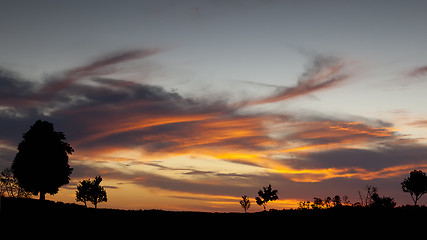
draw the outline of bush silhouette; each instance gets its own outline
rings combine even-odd
[[[64,133],[55,131],[52,123],[39,120],[23,135],[23,139],[18,146],[18,151],[12,164],[12,171],[17,180],[19,185],[24,189],[36,195],[40,193],[40,200],[45,200],[45,193],[56,194],[61,186],[69,183],[71,173],[72,169],[68,163],[68,154],[72,154],[74,150],[68,143],[63,141],[66,139]]]
[[[370,207],[383,208],[394,208],[396,205],[394,198],[383,196],[384,197],[380,197],[378,193],[374,193],[372,196],[372,201],[373,201],[370,205]]]

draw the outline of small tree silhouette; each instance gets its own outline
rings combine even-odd
[[[263,187],[263,190],[259,190],[258,193],[259,197],[256,197],[256,203],[260,206],[262,205],[264,208],[264,212],[266,209],[266,204],[270,201],[274,201],[278,199],[278,195],[277,194],[278,190],[272,190],[272,186],[270,185],[266,188],[267,187]]]
[[[92,186],[90,193],[90,200],[93,205],[97,208],[97,204],[101,202],[107,202],[107,195],[105,190],[104,187],[100,186],[100,183],[102,180],[101,176],[96,176],[98,177],[95,177],[94,183]]]
[[[427,193],[427,177],[425,173],[420,170],[414,170],[410,172],[410,176],[409,177],[404,179],[405,180],[401,183],[403,192],[409,192],[411,197],[414,202],[414,205],[417,206],[417,203],[420,198],[426,193]]]
[[[310,201],[301,201],[300,200],[298,209],[301,210],[306,209],[310,209]]]
[[[64,133],[55,131],[52,123],[39,120],[23,135],[23,139],[18,146],[18,152],[15,157],[11,167],[14,175],[17,180],[20,187],[27,191],[31,192],[35,195],[40,194],[40,200],[45,200],[45,193],[56,194],[61,186],[69,183],[69,177],[73,169],[68,165],[68,154],[72,154],[74,150],[67,142],[62,141],[66,139]]]
[[[333,205],[334,207],[338,207],[342,206],[341,199],[342,198],[338,195],[337,195],[332,199]]]
[[[372,198],[373,194],[377,193],[377,188],[373,186],[369,185],[366,185],[364,188],[365,192],[366,190],[366,194],[363,200],[362,193],[358,190],[359,197],[361,201],[361,205],[364,206],[370,206],[372,204],[373,200]]]
[[[85,180],[80,181],[78,187],[77,185],[76,197],[76,201],[78,202],[82,202],[86,205],[84,206],[87,207],[87,202],[90,201],[90,189],[92,185],[92,181],[89,179]]]
[[[242,195],[242,200],[240,202],[241,207],[243,208],[245,213],[248,212],[246,211],[250,208],[251,202],[250,204],[250,200],[245,194],[243,197]]]
[[[320,198],[314,197],[314,201],[312,205],[311,204],[312,208],[313,209],[320,209],[324,207],[324,203],[322,199]]]
[[[78,202],[82,202],[86,205],[84,206],[87,207],[87,201],[89,201],[93,204],[95,208],[97,208],[97,204],[101,202],[107,202],[107,195],[105,190],[104,187],[100,186],[100,183],[102,180],[101,176],[97,176],[94,180],[90,180],[90,179],[80,181],[78,187],[77,185],[76,197],[76,201]]]

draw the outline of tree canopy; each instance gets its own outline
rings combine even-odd
[[[89,201],[93,204],[95,208],[97,208],[97,204],[101,202],[107,202],[107,195],[105,190],[104,187],[100,186],[101,180],[102,182],[102,178],[101,176],[97,176],[94,180],[90,180],[90,179],[80,181],[78,187],[77,185],[76,197],[76,201],[78,202],[82,202],[86,205],[84,206],[87,207],[87,201]]]
[[[263,187],[263,190],[259,190],[258,193],[259,197],[256,197],[256,203],[261,206],[261,204],[264,208],[265,211],[266,209],[266,204],[270,201],[274,201],[278,199],[278,195],[277,194],[278,190],[273,190],[271,185],[267,186],[269,187]]]
[[[405,180],[401,183],[403,192],[409,192],[411,197],[414,202],[414,205],[417,206],[417,203],[420,198],[426,193],[427,193],[427,177],[425,173],[420,170],[414,170],[410,172],[410,176],[409,177],[404,179]]]
[[[243,195],[242,198],[243,199],[239,202],[241,206],[244,210],[245,214],[247,211],[250,207],[251,203],[249,198],[245,195]]]
[[[55,131],[52,122],[38,120],[30,128],[27,132],[23,134],[23,139],[19,144],[17,153],[12,164],[12,171],[20,186],[27,191],[31,192],[35,195],[40,194],[40,199],[44,201],[46,193],[52,194],[56,194],[61,186],[68,184],[70,180],[70,175],[73,171],[68,162],[68,154],[72,154],[73,150],[69,143],[65,142],[66,138],[63,132]]]

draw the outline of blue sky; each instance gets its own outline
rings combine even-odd
[[[249,189],[255,194],[262,185],[275,184],[285,196],[277,207],[290,206],[298,200],[309,200],[317,194],[333,194],[348,195],[357,201],[356,190],[366,184],[377,185],[381,194],[394,196],[400,204],[410,203],[410,198],[400,191],[400,182],[413,168],[424,169],[427,165],[427,113],[425,95],[427,88],[426,1],[266,1],[2,1],[0,12],[0,63],[2,87],[0,106],[3,133],[1,137],[0,167],[7,167],[12,160],[20,137],[32,123],[41,118],[52,121],[59,130],[64,132],[77,152],[70,158],[74,171],[71,185],[53,198],[73,202],[73,189],[79,180],[102,173],[104,181],[111,185],[112,198],[108,206],[127,208],[157,208],[238,211],[237,199]],[[119,197],[122,192],[139,193],[137,199],[152,199],[132,202]],[[214,203],[208,200],[216,197],[222,200]]]

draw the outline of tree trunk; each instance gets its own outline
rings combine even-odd
[[[41,192],[40,190],[40,200],[43,201],[45,200],[45,192]]]

